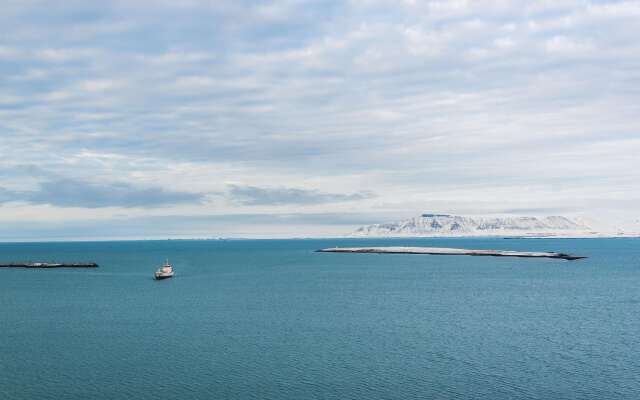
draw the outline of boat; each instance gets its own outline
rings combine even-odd
[[[165,264],[155,272],[154,276],[156,280],[160,280],[170,278],[174,276],[174,272],[172,267],[167,260]]]

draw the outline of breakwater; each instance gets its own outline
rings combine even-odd
[[[97,268],[99,264],[95,263],[44,263],[40,262],[32,263],[4,263],[0,264],[0,268],[32,268],[36,269],[39,268],[43,269],[62,268]]]
[[[531,252],[503,250],[482,250],[451,248],[417,247],[405,247],[391,246],[389,247],[353,247],[345,248],[336,247],[317,250],[319,252],[350,253],[366,253],[389,254],[413,254],[436,255],[458,255],[481,256],[510,257],[545,258],[552,258],[570,260],[576,260],[585,258],[587,257],[554,252]]]

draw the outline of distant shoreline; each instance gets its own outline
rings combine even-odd
[[[563,236],[522,236],[492,235],[472,236],[474,235],[456,236],[430,235],[400,235],[396,236],[352,235],[308,236],[256,237],[218,237],[204,238],[200,237],[186,238],[129,238],[125,239],[113,238],[77,239],[46,239],[0,240],[0,245],[5,244],[53,243],[89,243],[112,242],[153,242],[176,241],[237,241],[260,240],[268,241],[275,240],[336,240],[355,239],[359,240],[376,239],[391,239],[395,240],[408,239],[502,239],[506,240],[513,239],[611,239],[640,238],[640,233],[635,234],[615,235],[604,235],[575,236],[571,235]]]

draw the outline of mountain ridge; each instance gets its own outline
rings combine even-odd
[[[368,225],[359,228],[350,235],[355,236],[441,236],[445,237],[456,236],[590,236],[599,234],[582,219],[557,216],[534,217],[530,216],[502,217],[470,217],[457,215],[424,213],[416,217],[396,222]]]

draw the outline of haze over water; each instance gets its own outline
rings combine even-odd
[[[0,244],[2,261],[97,261],[101,266],[94,270],[0,270],[0,399],[243,399],[420,399],[637,399],[640,395],[640,338],[640,250],[638,239],[573,239],[335,239],[313,240],[166,241]],[[314,253],[317,248],[334,246],[399,245],[561,251],[590,257],[581,261],[454,256],[435,256]],[[176,278],[158,282],[152,280],[153,271],[168,256],[176,271]]]

